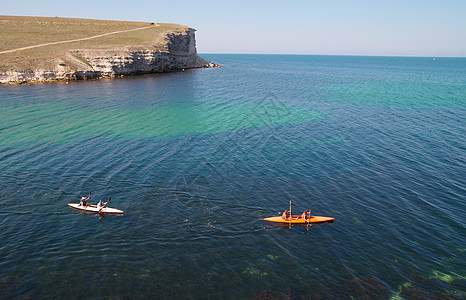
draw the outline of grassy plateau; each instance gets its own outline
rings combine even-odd
[[[150,47],[162,50],[166,42],[166,33],[179,32],[186,30],[186,26],[176,24],[140,22],[102,20],[50,17],[0,16],[0,71],[15,70],[31,70],[37,68],[46,68],[56,64],[57,59],[64,61],[70,60],[69,50],[86,49],[91,50],[95,49],[120,50],[142,49]],[[20,48],[38,45],[42,46],[21,50]],[[58,44],[42,45],[42,44],[62,42]],[[92,38],[79,41],[72,41],[84,38]],[[1,52],[18,49],[7,53]],[[104,34],[110,34],[105,36],[95,37]]]

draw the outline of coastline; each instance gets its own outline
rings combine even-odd
[[[151,71],[135,70],[131,72],[108,74],[110,73],[85,71],[80,70],[72,72],[56,73],[53,71],[45,71],[39,75],[34,71],[8,71],[4,73],[0,73],[0,85],[10,85],[33,84],[43,83],[60,82],[76,81],[95,80],[133,77],[147,75],[162,74],[180,72],[191,69],[214,68],[219,68],[221,65],[207,61],[204,65],[187,67],[176,67],[169,69],[164,69]]]

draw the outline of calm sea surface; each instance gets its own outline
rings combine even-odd
[[[263,55],[201,55],[224,67],[122,79],[0,87],[0,299],[27,296],[36,299],[162,298],[167,299],[242,299],[276,297],[320,299],[413,299],[418,295],[466,299],[466,59]],[[312,205],[312,214],[335,217],[335,223],[291,228],[266,224],[261,218],[277,215],[289,207],[289,200],[293,201],[293,212],[300,214]],[[91,203],[112,198],[108,205],[125,211],[123,216],[105,216],[77,211],[66,205],[87,195],[92,190]]]

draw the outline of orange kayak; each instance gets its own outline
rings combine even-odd
[[[307,224],[312,223],[329,222],[333,222],[334,218],[330,217],[316,216],[311,216],[305,219],[302,219],[301,215],[297,215],[295,216],[291,216],[291,221],[289,217],[283,219],[282,216],[270,217],[263,219],[263,220],[276,223],[289,224]]]

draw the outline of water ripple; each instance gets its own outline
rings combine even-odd
[[[421,275],[437,294],[454,295],[463,281],[466,183],[464,177],[466,150],[464,100],[464,61],[440,61],[436,66],[426,59],[292,56],[226,56],[214,56],[225,61],[223,68],[135,78],[18,87],[7,86],[0,88],[0,108],[3,114],[0,123],[0,257],[0,278],[14,277],[19,287],[23,281],[31,282],[31,288],[20,289],[19,295],[34,298],[115,298],[119,297],[162,298],[251,298],[264,291],[279,293],[290,291],[298,298],[324,298],[326,292],[349,299],[358,295],[344,287],[355,278],[375,278],[387,285],[390,296],[394,296]],[[289,207],[290,199],[294,215],[312,207],[313,214],[335,217],[335,223],[298,227],[278,226],[264,222],[263,218],[280,214]],[[112,198],[109,205],[124,210],[123,216],[101,216],[68,208],[67,203],[76,202],[92,190],[91,203]],[[434,286],[443,279],[441,288]]]

